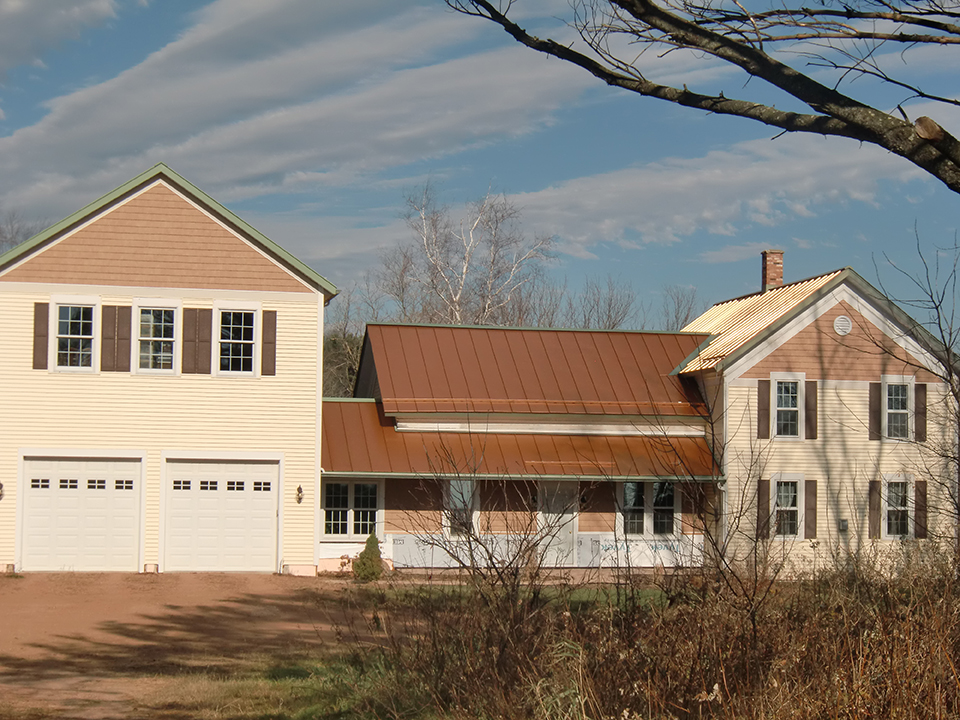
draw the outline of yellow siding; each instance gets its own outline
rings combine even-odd
[[[870,480],[881,480],[884,474],[909,473],[917,480],[928,480],[928,518],[931,537],[937,534],[945,519],[937,516],[936,508],[945,508],[948,499],[942,487],[937,485],[928,474],[937,464],[931,453],[917,444],[869,440],[867,424],[869,383],[865,382],[826,383],[820,387],[818,440],[756,440],[757,387],[731,386],[728,425],[731,429],[731,440],[724,450],[728,479],[725,489],[727,502],[725,524],[735,538],[733,552],[744,557],[756,536],[756,490],[758,477],[768,479],[775,473],[802,473],[805,479],[818,482],[817,542],[801,541],[775,542],[777,553],[792,555],[794,560],[812,561],[817,556],[828,559],[834,551],[858,551],[860,540],[867,544],[868,503],[867,491]],[[944,394],[943,386],[929,385],[928,390],[928,445],[945,440],[943,433],[948,424],[937,420]],[[847,519],[850,527],[845,534],[837,530],[838,519]],[[892,545],[892,541],[872,541],[880,545]]]
[[[275,377],[219,377],[215,375],[156,376],[125,373],[72,373],[32,370],[33,304],[50,300],[48,294],[4,293],[0,335],[5,340],[0,362],[7,389],[0,421],[0,477],[6,495],[0,503],[0,564],[14,562],[17,461],[22,449],[145,451],[145,563],[159,562],[161,450],[210,453],[212,457],[229,457],[229,453],[283,453],[281,562],[291,564],[314,564],[314,553],[318,375],[317,352],[320,309],[317,296],[262,303],[262,309],[278,311],[277,372]],[[185,306],[211,305],[209,298],[183,298]],[[110,302],[131,302],[133,297],[103,295]],[[305,491],[302,504],[296,504],[295,493],[299,485]]]

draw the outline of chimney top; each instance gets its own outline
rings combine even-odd
[[[762,267],[761,290],[763,292],[779,287],[783,285],[783,259],[784,251],[770,249],[762,252]]]

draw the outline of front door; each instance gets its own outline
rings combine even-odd
[[[568,566],[575,565],[576,555],[576,519],[578,507],[579,483],[575,481],[543,481],[540,485],[540,505],[539,528],[543,540],[544,566]]]

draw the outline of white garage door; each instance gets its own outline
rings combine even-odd
[[[227,462],[185,462],[169,461],[167,465],[165,494],[164,571],[257,571],[272,572],[277,570],[277,524],[279,467],[277,463]]]
[[[26,458],[24,462],[22,568],[29,571],[66,570],[99,571],[137,571],[139,563],[141,470],[139,461],[107,459]]]

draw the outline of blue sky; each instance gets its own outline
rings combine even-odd
[[[715,117],[607,88],[579,70],[522,48],[491,24],[450,12],[441,0],[351,0],[347,2],[232,0],[0,0],[0,207],[54,222],[162,160],[344,288],[377,263],[378,252],[407,237],[400,217],[404,194],[430,178],[452,206],[478,197],[492,187],[521,206],[526,230],[557,235],[560,251],[554,271],[576,285],[586,276],[614,273],[633,283],[642,299],[655,304],[664,285],[692,285],[710,302],[754,291],[759,285],[759,251],[770,246],[786,250],[785,273],[788,282],[849,264],[874,283],[884,252],[909,271],[916,268],[914,228],[927,248],[954,243],[960,198],[896,157],[852,142],[809,136],[780,136],[750,121]],[[747,97],[756,90],[735,73],[698,57],[678,54],[642,60],[654,79]],[[566,0],[522,0],[516,5],[536,33],[571,40],[571,31],[554,18],[567,10]],[[939,49],[933,58],[906,56],[906,71],[926,82],[950,81],[957,51]],[[890,108],[902,99],[862,83],[852,87],[859,96]],[[958,116],[930,111],[946,128],[956,128]],[[895,274],[881,266],[881,279],[900,291]],[[925,113],[922,106],[904,104],[911,117]]]

